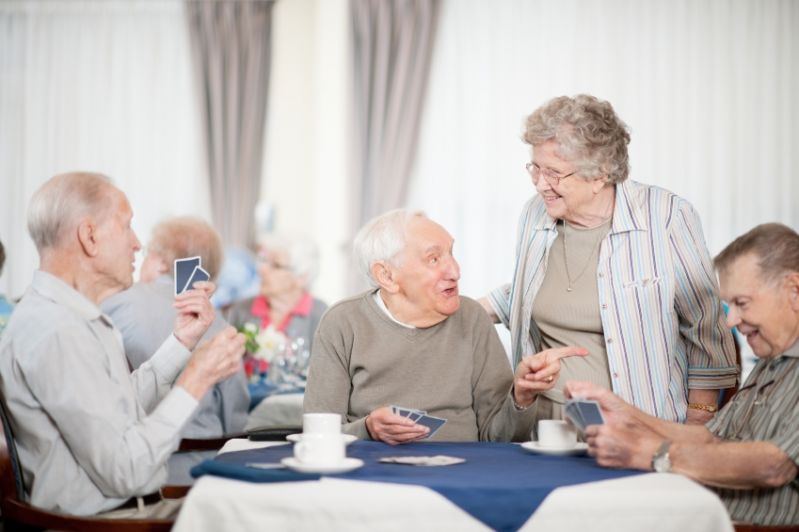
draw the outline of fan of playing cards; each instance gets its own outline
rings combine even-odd
[[[567,417],[580,431],[584,431],[589,425],[594,425],[603,424],[604,420],[598,402],[594,400],[590,400],[575,398],[569,400],[565,403],[564,412]]]
[[[425,426],[429,428],[429,432],[423,439],[429,439],[446,423],[446,419],[428,415],[425,411],[392,405],[391,407],[393,414],[408,418],[418,424]]]
[[[210,280],[210,275],[201,267],[201,257],[196,256],[174,260],[174,291],[176,296],[187,290],[191,289],[195,282]]]

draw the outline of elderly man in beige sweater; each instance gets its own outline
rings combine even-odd
[[[355,240],[356,257],[375,288],[333,306],[321,320],[314,343],[304,404],[304,412],[330,412],[342,414],[344,432],[392,444],[405,443],[425,438],[430,429],[393,413],[390,404],[414,408],[448,420],[430,439],[442,441],[473,441],[527,439],[534,420],[534,409],[529,409],[538,394],[552,388],[560,372],[559,358],[586,354],[584,349],[571,347],[550,350],[522,359],[514,374],[494,327],[477,302],[458,294],[459,266],[453,255],[453,239],[445,229],[422,214],[395,209],[372,220],[362,228]]]

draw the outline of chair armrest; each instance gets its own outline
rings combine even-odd
[[[229,439],[238,438],[247,438],[247,433],[236,433],[234,434],[229,434],[216,438],[183,438],[180,442],[177,452],[181,452],[204,451],[221,449]]]
[[[274,426],[272,427],[264,427],[247,431],[247,437],[252,441],[285,441],[287,435],[301,433],[303,428],[295,426]]]

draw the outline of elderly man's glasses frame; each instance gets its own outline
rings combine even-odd
[[[525,164],[525,168],[532,178],[534,183],[537,183],[540,177],[543,176],[550,185],[557,187],[563,179],[565,179],[577,173],[577,171],[574,171],[566,175],[561,176],[548,169],[541,169],[535,162],[529,162]]]

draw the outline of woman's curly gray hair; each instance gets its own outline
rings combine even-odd
[[[610,103],[589,95],[581,94],[573,97],[563,96],[552,99],[529,115],[526,120],[523,141],[534,146],[553,139],[559,143],[558,155],[576,165],[579,174],[587,178],[595,178],[606,175],[611,183],[623,182],[629,176],[629,160],[627,148],[630,138],[628,127],[616,114]]]

